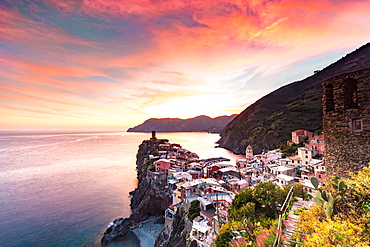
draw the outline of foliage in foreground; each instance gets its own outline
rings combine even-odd
[[[218,235],[215,243],[217,247],[236,246],[267,246],[272,244],[275,238],[278,213],[277,209],[284,201],[290,188],[289,187],[281,188],[277,185],[271,182],[262,182],[253,187],[249,187],[243,190],[238,194],[236,196],[229,211],[230,217],[229,222],[222,227]]]
[[[322,197],[324,203],[320,203],[320,200],[316,200],[319,205],[311,207],[311,209],[302,211],[300,214],[296,230],[295,240],[304,246],[370,246],[370,168],[366,167],[357,174],[351,174],[351,178],[345,179],[333,178],[325,188],[317,193],[317,198]],[[325,198],[323,198],[324,193],[329,203],[329,197],[335,198],[330,210],[327,210],[328,204],[324,208]]]

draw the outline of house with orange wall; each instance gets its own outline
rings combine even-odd
[[[292,142],[298,144],[303,141],[303,139],[306,135],[308,138],[312,138],[313,136],[313,132],[312,132],[305,130],[296,130],[291,133],[292,135]]]

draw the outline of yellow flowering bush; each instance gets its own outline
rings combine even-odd
[[[364,246],[368,246],[368,244],[364,243],[362,238],[363,230],[362,228],[348,221],[344,220],[335,220],[327,219],[329,220],[322,221],[315,225],[315,230],[311,234],[306,237],[306,241],[304,242],[304,246],[314,247],[319,246]]]
[[[314,206],[307,210],[302,211],[299,216],[299,219],[296,225],[296,233],[294,236],[295,240],[302,246],[359,246],[361,247],[370,246],[370,168],[366,167],[357,174],[350,174],[352,178],[346,179],[333,178],[324,189],[335,197],[341,198],[334,203],[334,214],[330,218],[324,211],[323,206]],[[339,181],[343,181],[345,185],[345,189],[340,192],[336,189]]]

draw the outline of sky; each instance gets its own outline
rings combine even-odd
[[[255,101],[280,87],[313,74],[314,70],[321,69],[370,41],[370,0],[177,0],[0,0],[0,130],[124,130],[137,125],[149,118],[189,118],[201,115],[216,116],[238,114]]]

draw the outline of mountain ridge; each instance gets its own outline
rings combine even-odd
[[[245,149],[247,145],[251,145],[256,153],[260,153],[264,150],[276,148],[280,144],[290,139],[290,133],[297,129],[306,129],[312,131],[321,130],[322,115],[321,92],[321,83],[327,79],[337,75],[352,72],[370,67],[370,43],[367,43],[323,69],[308,77],[302,80],[293,82],[287,85],[283,86],[264,96],[248,107],[230,122],[220,133],[221,137],[218,142],[219,146],[239,154],[245,153]]]
[[[227,116],[226,115],[213,118],[208,116],[204,115],[197,116],[193,118],[184,119],[176,118],[151,118],[146,120],[141,124],[127,130],[127,132],[149,132],[153,131],[164,132],[206,132],[219,133],[224,126],[237,116],[237,114]]]

